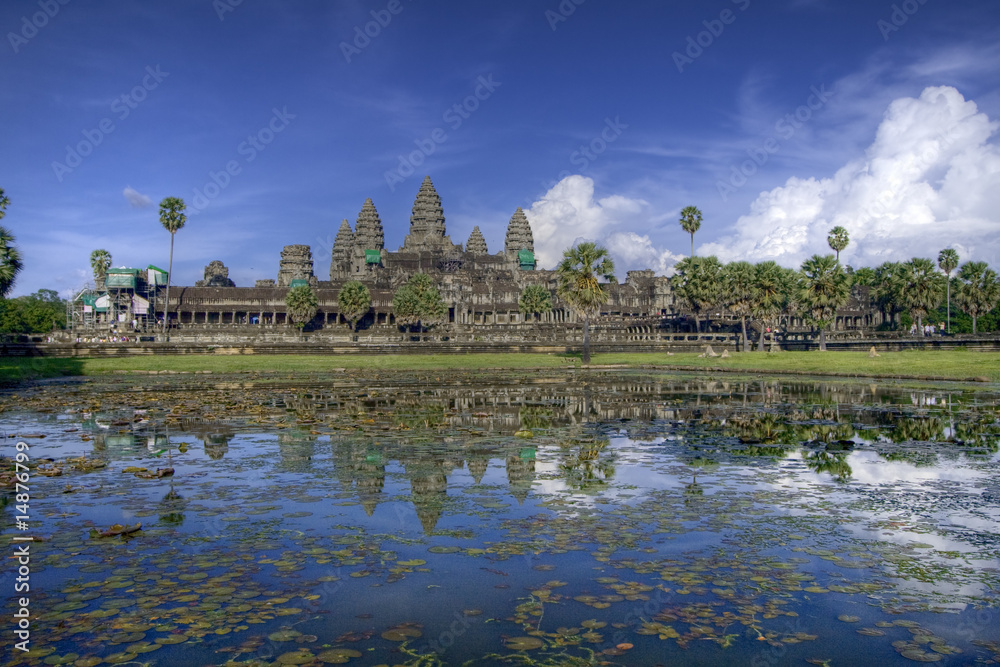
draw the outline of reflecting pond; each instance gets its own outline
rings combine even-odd
[[[5,664],[46,665],[420,665],[455,664],[570,665],[991,664],[1000,662],[1000,427],[997,391],[949,387],[759,379],[709,379],[658,372],[570,371],[478,374],[176,375],[124,376],[39,382],[0,393],[3,457],[14,458],[16,441],[28,444],[31,462],[29,531],[18,531],[14,494],[3,495],[5,557],[30,534],[31,652],[18,651],[9,619],[0,638]],[[17,611],[13,567],[4,567],[1,584],[7,620]]]

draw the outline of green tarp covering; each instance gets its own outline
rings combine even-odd
[[[533,270],[535,267],[535,258],[533,252],[529,250],[520,250],[518,253],[518,258],[521,270]]]
[[[377,264],[381,263],[381,256],[380,251],[376,250],[371,250],[367,249],[364,251],[365,255],[365,259],[367,264]]]

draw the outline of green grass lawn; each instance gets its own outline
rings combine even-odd
[[[579,355],[549,354],[391,355],[205,355],[64,359],[0,357],[0,380],[7,383],[25,379],[81,375],[95,375],[125,371],[161,371],[229,373],[315,373],[334,372],[339,369],[408,370],[448,370],[523,369],[581,367]],[[752,373],[832,373],[861,377],[940,377],[958,380],[985,378],[991,382],[1000,382],[1000,354],[968,351],[967,350],[883,352],[879,358],[869,358],[866,352],[829,352],[735,353],[729,358],[700,358],[694,353],[667,355],[660,353],[594,354],[592,366],[653,367],[675,369],[722,369]]]

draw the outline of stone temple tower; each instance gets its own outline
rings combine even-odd
[[[378,213],[372,200],[368,198],[364,203],[356,221],[354,236],[354,248],[352,252],[351,271],[356,275],[366,268],[379,266],[383,263],[384,245],[384,229]]]
[[[475,226],[466,245],[466,252],[476,255],[484,255],[488,254],[488,248],[485,240],[478,226]]]
[[[429,176],[426,176],[417,194],[412,210],[410,232],[406,235],[402,251],[452,250],[454,245],[446,234],[445,221],[440,198],[433,185]]]
[[[333,244],[330,271],[330,280],[335,280],[346,278],[350,271],[351,258],[353,254],[355,237],[348,220],[344,219],[339,228]]]
[[[528,250],[533,252],[533,234],[529,223],[522,209],[519,206],[509,222],[505,238],[505,252],[508,254],[515,254],[521,250]]]

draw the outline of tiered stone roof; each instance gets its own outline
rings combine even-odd
[[[331,263],[330,280],[336,280],[338,271],[344,271],[347,266],[349,266],[355,244],[355,236],[347,219],[344,219],[339,228],[333,244]]]
[[[281,253],[277,283],[277,287],[288,287],[294,279],[305,279],[314,284],[316,279],[313,275],[313,261],[310,245],[290,245],[284,247]]]
[[[446,233],[444,216],[440,198],[433,185],[428,175],[422,183],[415,200],[412,211],[410,232],[406,235],[403,246],[402,251],[436,250],[453,246]]]
[[[372,200],[368,198],[364,203],[357,219],[354,235],[356,247],[361,250],[382,250],[384,246],[384,232],[381,220]]]
[[[533,236],[530,225],[522,209],[518,206],[509,223],[505,238],[505,253],[515,253],[521,250],[527,250],[534,251],[533,242]]]
[[[473,254],[482,255],[488,254],[488,248],[485,239],[477,225],[473,229],[466,246],[466,252]]]

